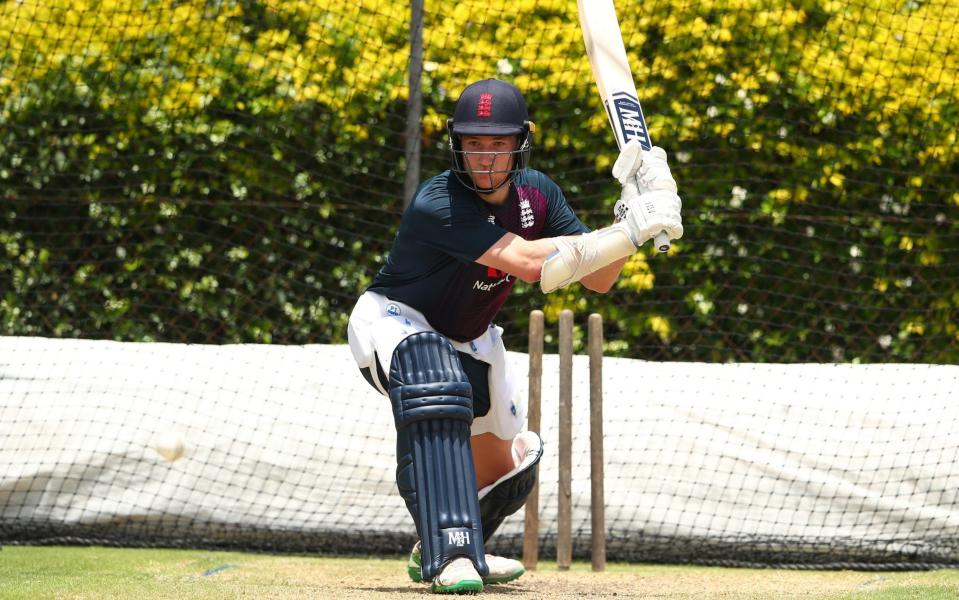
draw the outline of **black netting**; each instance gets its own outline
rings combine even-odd
[[[401,3],[225,0],[178,2],[39,0],[3,3],[0,15],[0,336],[205,344],[343,344],[352,304],[385,259],[402,211],[411,7]],[[684,203],[685,236],[667,257],[643,250],[631,259],[613,292],[592,295],[577,286],[546,296],[520,281],[498,319],[510,350],[525,349],[529,309],[543,308],[551,325],[562,308],[605,315],[607,356],[678,362],[953,364],[959,359],[959,222],[957,10],[951,2],[706,2],[655,0],[640,7],[617,2],[623,33],[654,142],[666,148]],[[531,165],[557,180],[580,217],[593,228],[608,224],[619,189],[608,172],[617,154],[583,49],[575,3],[565,0],[461,1],[452,6],[426,2],[424,20],[422,177],[447,168],[445,122],[460,89],[473,80],[496,75],[522,88],[537,126]],[[149,519],[94,535],[81,525],[39,525],[16,503],[22,432],[0,433],[0,540],[178,544],[181,533]],[[789,564],[882,563],[955,561],[954,544],[932,534],[932,555],[896,540],[863,550],[840,532],[820,537],[752,537],[739,563],[761,563],[767,554]],[[721,562],[730,556],[721,528],[678,538],[648,534],[650,553],[611,543],[610,554],[623,559]],[[252,548],[358,550],[330,533],[303,540],[295,527],[229,529],[226,544]],[[938,456],[923,454],[878,492],[894,494],[926,476],[925,466],[955,462],[956,446],[943,437]],[[11,386],[7,424],[30,421],[19,411],[46,402]],[[940,378],[942,389],[922,388],[946,416],[955,398],[955,375]],[[16,367],[55,359],[0,355],[0,382],[14,387]],[[370,551],[407,545],[409,531],[360,536]],[[942,532],[956,532],[955,497],[942,494]],[[183,544],[222,545],[218,529],[181,538]],[[96,403],[74,414],[96,423]],[[938,412],[923,404],[923,419],[935,423]],[[576,348],[581,349],[585,320],[577,321]],[[546,351],[555,353],[557,336],[549,334]],[[343,394],[336,385],[316,394]],[[904,388],[903,411],[914,400]]]

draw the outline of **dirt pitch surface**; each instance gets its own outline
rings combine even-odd
[[[571,600],[612,598],[661,599],[673,600],[714,598],[731,599],[757,599],[761,598],[806,599],[869,597],[881,591],[891,592],[890,598],[909,597],[895,592],[916,583],[909,573],[841,572],[823,572],[636,565],[610,565],[605,572],[593,573],[588,564],[576,564],[571,571],[558,571],[554,563],[547,563],[509,584],[486,586],[481,596],[516,599],[546,599]],[[342,570],[343,565],[329,562],[314,567],[309,578],[298,577],[299,584],[312,587],[315,597],[346,598],[353,600],[430,597],[427,585],[410,583],[402,571],[402,562],[384,572],[381,559],[365,564],[350,564],[348,573]],[[959,598],[959,578],[957,576],[953,593],[945,597]]]
[[[434,598],[427,585],[412,583],[405,574],[405,558],[344,558],[301,556],[278,556],[231,552],[83,547],[40,547],[6,546],[0,552],[0,600],[41,599],[47,598],[96,600],[215,599],[345,599],[349,600]],[[624,564],[610,564],[605,572],[593,573],[587,563],[575,563],[571,571],[559,571],[552,562],[541,562],[540,568],[509,584],[487,586],[480,598],[577,600],[603,598],[680,599],[841,599],[897,600],[911,598],[926,600],[959,600],[959,570],[920,572],[797,571]]]

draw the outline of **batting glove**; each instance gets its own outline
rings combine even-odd
[[[648,151],[644,151],[638,139],[634,138],[623,147],[612,169],[613,176],[624,186],[628,180],[636,179],[640,195],[650,191],[664,190],[677,193],[677,185],[671,174],[667,161],[666,152],[660,147],[654,146]]]
[[[684,233],[680,214],[681,210],[681,198],[672,190],[654,190],[641,193],[635,180],[624,183],[622,194],[615,207],[616,219],[625,223],[631,239],[637,247],[641,245],[664,230],[671,240],[680,239]]]
[[[681,201],[677,194],[677,186],[668,166],[666,151],[654,145],[649,151],[644,151],[638,139],[634,139],[624,145],[612,169],[612,174],[623,186],[623,192],[614,209],[616,219],[626,222],[637,246],[657,235],[664,230],[670,239],[679,239],[683,232],[680,214]]]

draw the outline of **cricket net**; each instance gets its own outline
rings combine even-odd
[[[393,486],[390,413],[343,356],[348,312],[385,260],[403,211],[405,176],[425,178],[448,167],[445,125],[460,89],[477,78],[500,77],[522,88],[537,126],[530,165],[555,179],[588,227],[607,226],[620,189],[610,175],[615,149],[586,57],[572,0],[426,0],[421,16],[406,3],[377,0],[31,0],[0,3],[0,543],[113,543],[338,552],[405,551],[412,528]],[[959,7],[953,0],[802,2],[649,0],[640,11],[617,1],[621,28],[653,140],[665,148],[684,203],[684,236],[665,257],[643,249],[631,258],[612,292],[599,296],[575,286],[547,295],[520,281],[497,319],[510,351],[524,349],[530,309],[542,307],[551,325],[563,308],[602,313],[606,324],[609,550],[612,559],[743,564],[911,566],[956,564],[956,372],[959,356],[959,84]],[[577,475],[574,552],[588,553],[584,477]],[[420,95],[408,85],[411,31],[424,33]],[[553,493],[545,489],[542,547],[548,555],[554,542]],[[544,482],[554,477],[555,445],[546,397]],[[495,543],[504,552],[518,549],[518,522],[511,519]],[[170,463],[156,449],[184,438],[185,457]],[[588,464],[583,436],[573,438],[577,474]],[[546,352],[556,353],[556,336],[547,335]],[[582,351],[582,322],[573,342]]]
[[[363,381],[346,346],[187,345],[33,338],[0,338],[0,516],[0,543],[68,543],[233,548],[280,552],[401,553],[411,548],[416,532],[394,485],[395,440],[388,402]],[[954,433],[959,423],[959,367],[918,365],[794,365],[654,363],[629,359],[605,360],[606,551],[612,560],[817,568],[926,568],[959,564],[959,445]],[[573,503],[573,555],[582,558],[591,550],[587,357],[574,360]],[[542,435],[547,450],[540,469],[541,525],[539,539],[543,555],[555,555],[557,534],[558,359],[548,354],[544,361]],[[489,549],[509,556],[522,552],[522,510],[505,522]],[[510,353],[510,363],[519,376],[525,374],[527,355]]]

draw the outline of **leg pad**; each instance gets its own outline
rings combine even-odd
[[[535,432],[527,431],[521,433],[514,438],[512,451],[516,467],[497,481],[479,491],[481,516],[484,541],[488,541],[507,516],[513,514],[522,507],[537,481],[538,464],[543,453],[542,439]]]
[[[429,582],[454,558],[463,555],[472,561],[481,576],[487,575],[475,473],[470,446],[470,426],[473,417],[471,388],[454,349],[447,339],[435,332],[421,332],[404,339],[396,348],[391,363],[389,382],[397,435],[397,485],[415,522],[422,545],[422,576]]]

